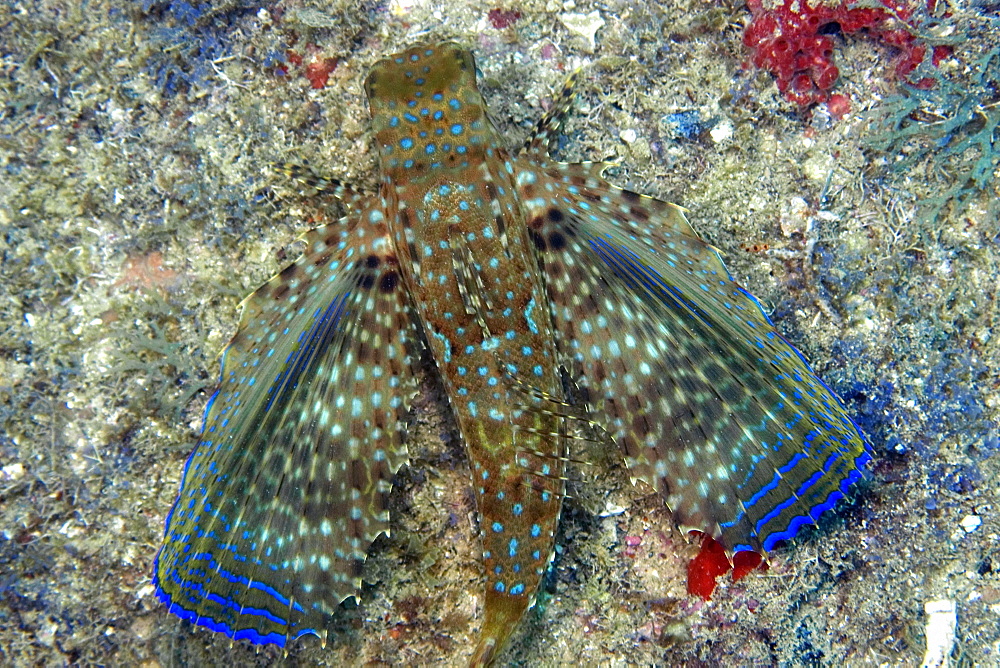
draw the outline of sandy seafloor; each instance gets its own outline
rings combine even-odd
[[[466,461],[439,389],[428,379],[409,430],[412,464],[397,477],[390,537],[377,540],[366,565],[363,601],[336,614],[328,647],[306,638],[283,653],[236,643],[168,616],[154,594],[150,568],[218,367],[217,354],[235,330],[239,301],[298,252],[295,237],[333,212],[265,168],[272,161],[306,162],[322,173],[369,186],[376,177],[360,83],[375,59],[417,41],[451,37],[475,48],[493,118],[513,147],[522,141],[569,70],[590,64],[579,104],[560,142],[562,160],[613,159],[620,163],[612,181],[687,207],[696,230],[720,249],[734,277],[760,298],[779,329],[806,354],[870,438],[877,460],[863,492],[815,531],[770,554],[770,569],[734,583],[726,576],[710,602],[686,596],[686,563],[698,549],[676,530],[661,502],[632,487],[613,453],[592,449],[572,477],[555,561],[542,598],[501,660],[503,665],[919,665],[925,652],[925,603],[950,600],[958,607],[953,665],[1000,665],[1000,493],[997,180],[961,204],[930,212],[921,202],[947,191],[970,166],[927,150],[912,168],[890,171],[898,156],[870,146],[887,103],[898,91],[892,48],[863,37],[838,38],[835,56],[851,112],[834,120],[822,104],[805,113],[782,98],[769,75],[748,69],[740,35],[750,16],[741,2],[672,1],[642,9],[632,2],[531,0],[503,5],[413,0],[393,2],[166,2],[9,0],[0,7],[0,661],[5,665],[460,665],[472,649],[480,621],[482,593]],[[956,44],[942,70],[959,92],[968,88],[974,64],[998,44],[995,3],[955,4],[942,33]],[[312,89],[303,68],[328,57],[338,61],[324,88]],[[571,16],[594,13],[604,22],[590,45]],[[521,12],[513,26],[497,30],[486,16],[495,7]],[[996,114],[997,89],[986,84],[980,115]],[[915,117],[939,125],[941,114],[925,107]]]

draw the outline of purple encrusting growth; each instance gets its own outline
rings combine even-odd
[[[204,433],[185,470],[180,495],[170,515],[154,575],[159,595],[176,615],[236,638],[281,645],[306,633],[326,637],[327,618],[344,599],[357,594],[363,561],[374,538],[388,528],[386,501],[393,475],[408,458],[399,432],[416,388],[415,364],[421,348],[431,351],[469,454],[480,521],[486,582],[485,617],[472,663],[488,664],[496,657],[535,598],[552,553],[563,496],[566,447],[575,420],[585,419],[604,429],[621,450],[631,474],[662,494],[680,524],[712,533],[732,550],[768,550],[829,510],[861,476],[870,451],[840,402],[774,328],[755,299],[731,280],[717,252],[698,238],[678,207],[608,185],[599,164],[557,164],[546,155],[572,99],[572,80],[519,155],[508,153],[486,115],[471,54],[450,43],[417,47],[377,63],[365,83],[382,174],[379,192],[370,198],[338,186],[350,213],[343,220],[308,233],[306,254],[248,298],[239,331],[224,356],[221,387],[206,410]],[[588,400],[587,406],[568,406],[563,370]]]

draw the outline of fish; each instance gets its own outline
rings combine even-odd
[[[621,455],[632,480],[661,494],[677,524],[714,536],[729,552],[767,552],[836,506],[864,476],[873,452],[839,398],[814,372],[803,355],[776,330],[758,300],[731,278],[718,251],[697,235],[680,207],[609,184],[603,163],[562,164],[548,155],[574,100],[579,74],[571,76],[522,148],[510,151],[487,115],[472,53],[452,42],[415,46],[376,63],[364,83],[379,166],[378,192],[366,194],[329,179],[319,185],[344,201],[345,216],[305,233],[305,252],[246,299],[237,333],[222,355],[220,385],[206,406],[203,431],[185,466],[153,570],[157,596],[175,616],[235,639],[284,647],[306,634],[328,639],[328,621],[342,602],[359,594],[365,558],[376,537],[389,531],[388,499],[396,472],[407,463],[406,421],[419,385],[421,355],[432,358],[469,458],[482,549],[484,613],[470,666],[495,663],[536,598],[554,552],[571,442],[591,426]]]

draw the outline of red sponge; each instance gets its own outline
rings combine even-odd
[[[839,33],[852,34],[865,30],[871,35],[901,50],[901,56],[896,68],[899,75],[905,78],[923,59],[926,48],[923,44],[917,44],[913,35],[907,29],[887,27],[894,17],[905,24],[912,14],[909,5],[895,0],[880,0],[885,9],[850,7],[848,2],[825,4],[818,0],[811,7],[808,0],[780,0],[776,3],[765,0],[747,0],[753,17],[744,34],[743,43],[751,50],[753,64],[772,73],[776,77],[779,90],[791,101],[803,106],[828,101],[829,93],[839,76],[839,72],[833,61],[834,42],[831,36]]]

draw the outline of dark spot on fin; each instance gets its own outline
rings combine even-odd
[[[503,216],[497,215],[499,216],[495,216],[495,222],[497,229],[497,233],[501,236],[506,233],[506,224]]]
[[[630,213],[635,219],[643,222],[647,222],[650,218],[650,214],[648,210],[642,207],[632,206],[630,209]]]
[[[380,280],[379,288],[384,293],[388,293],[393,291],[397,288],[399,280],[399,274],[393,270],[385,273]]]

